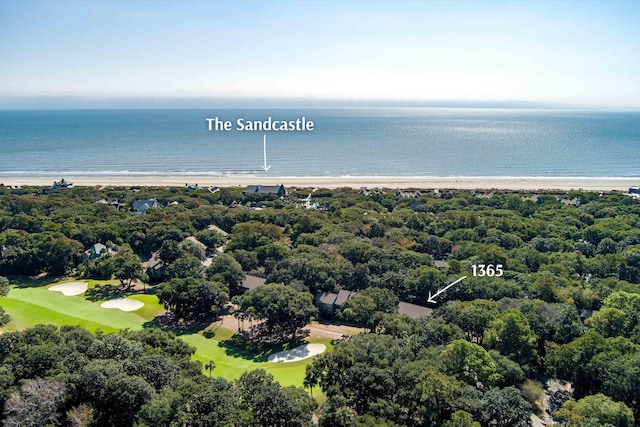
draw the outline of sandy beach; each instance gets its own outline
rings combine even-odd
[[[630,186],[640,185],[640,178],[610,177],[496,177],[492,176],[466,177],[374,176],[355,176],[333,177],[326,176],[306,177],[289,177],[285,176],[275,177],[266,175],[254,177],[168,176],[131,176],[101,177],[89,176],[65,177],[76,186],[184,186],[186,182],[191,185],[196,184],[205,189],[210,186],[227,187],[254,185],[268,185],[283,184],[288,187],[316,187],[333,189],[342,187],[359,188],[401,188],[430,189],[489,189],[512,190],[554,190],[627,191]],[[0,183],[13,186],[23,186],[27,185],[50,186],[55,179],[51,177],[28,177],[0,176]]]

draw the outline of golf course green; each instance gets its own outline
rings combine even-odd
[[[11,317],[11,321],[1,331],[21,330],[39,324],[45,324],[81,326],[93,332],[100,330],[106,333],[111,333],[123,329],[140,329],[144,327],[155,327],[151,322],[156,316],[164,311],[156,296],[149,293],[132,293],[126,297],[144,303],[143,307],[133,311],[123,311],[112,308],[107,309],[100,306],[104,300],[90,301],[85,294],[66,296],[61,293],[48,290],[51,286],[74,282],[75,278],[40,284],[32,281],[18,282],[10,291],[7,297],[0,297],[0,304]],[[214,361],[216,366],[211,375],[231,380],[237,378],[244,372],[261,368],[272,374],[283,386],[293,385],[302,387],[306,366],[313,360],[312,358],[290,363],[277,363],[267,362],[264,353],[258,357],[251,353],[220,345],[220,342],[232,338],[233,332],[223,327],[217,327],[210,338],[204,336],[201,332],[185,332],[179,334],[180,338],[197,349],[192,359],[201,361],[203,365],[210,360]],[[116,285],[115,281],[87,281],[89,291],[97,286]],[[329,351],[333,348],[329,339],[309,338],[308,342],[325,344]],[[205,369],[205,375],[211,374]]]

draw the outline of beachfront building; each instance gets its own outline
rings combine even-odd
[[[242,192],[246,195],[253,194],[261,194],[266,195],[271,194],[279,196],[277,197],[282,197],[286,195],[286,188],[282,185],[269,186],[259,185],[251,185],[246,187],[246,189]]]
[[[627,196],[629,196],[635,199],[639,199],[640,197],[640,187],[638,186],[633,186],[635,187],[630,187],[627,193],[623,193]]]
[[[143,214],[150,208],[156,208],[160,205],[156,199],[152,198],[153,199],[143,199],[135,200],[132,205],[133,213],[136,214]]]
[[[62,177],[61,181],[54,181],[53,186],[52,184],[51,189],[58,189],[67,188],[71,188],[73,187],[73,183],[67,181],[63,178]]]

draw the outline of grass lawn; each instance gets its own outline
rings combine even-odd
[[[135,329],[140,329],[144,323],[153,319],[163,308],[154,295],[135,295],[131,297],[145,303],[144,308],[131,312],[124,312],[117,309],[105,309],[100,307],[101,301],[92,302],[87,300],[84,295],[70,296],[65,296],[60,292],[48,291],[49,285],[40,287],[15,287],[11,289],[7,297],[0,298],[0,304],[11,317],[11,322],[2,329],[7,330],[17,330],[33,326],[42,323],[49,323],[57,325],[79,325],[93,332],[100,329],[106,332],[114,332],[124,328]],[[98,284],[114,283],[105,281],[89,281],[89,289]],[[65,280],[59,282],[51,283],[51,285],[74,281],[76,280]]]
[[[75,278],[58,281],[49,281],[45,283],[24,282],[11,289],[7,297],[0,297],[0,304],[11,317],[11,322],[3,327],[4,331],[19,330],[39,324],[70,325],[79,325],[93,332],[99,329],[105,332],[115,332],[121,329],[140,329],[165,309],[159,303],[157,297],[151,294],[133,294],[128,297],[145,303],[144,307],[130,312],[124,312],[117,309],[105,309],[99,306],[104,301],[89,301],[84,294],[73,296],[65,296],[60,292],[48,291],[49,287],[58,284],[75,281]],[[256,360],[255,355],[236,351],[220,346],[219,342],[230,339],[233,334],[230,330],[219,327],[211,338],[207,338],[200,333],[180,334],[180,338],[197,349],[193,359],[200,361],[204,364],[211,359],[217,364],[212,374],[231,380],[237,378],[244,372],[261,368],[272,374],[283,386],[291,385],[302,386],[306,366],[314,359],[310,358],[299,362],[283,363],[267,362],[264,358]],[[331,340],[320,338],[308,338],[308,342],[325,344],[328,351],[332,350]],[[99,286],[116,283],[112,281],[94,281],[88,281],[89,289]]]
[[[220,341],[230,338],[232,334],[228,329],[218,328],[213,338],[206,338],[200,334],[182,335],[182,339],[197,349],[193,359],[201,361],[203,365],[211,359],[217,364],[211,375],[231,380],[240,377],[244,372],[260,368],[264,369],[271,374],[283,386],[293,385],[302,386],[306,367],[313,359],[309,358],[298,362],[282,363],[276,363],[265,361],[257,361],[249,355],[243,356],[232,356],[227,353],[227,348],[218,345]],[[331,339],[309,338],[306,340],[311,343],[321,343],[327,345],[327,351],[333,350]],[[203,371],[208,375],[208,370]]]

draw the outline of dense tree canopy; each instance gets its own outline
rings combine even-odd
[[[264,321],[256,326],[257,335],[263,338],[279,341],[290,339],[294,341],[299,332],[318,311],[312,303],[312,295],[305,292],[299,292],[287,286],[278,284],[271,284],[258,287],[237,298],[237,302],[239,307],[236,316],[242,319],[249,318]]]
[[[385,190],[294,190],[281,200],[269,195],[244,195],[237,187],[212,193],[180,188],[77,188],[51,193],[35,187],[12,189],[0,186],[0,275],[56,275],[78,272],[88,278],[114,276],[126,286],[145,279],[142,263],[158,250],[165,265],[156,290],[166,308],[180,317],[193,318],[217,312],[229,295],[237,295],[244,274],[259,276],[271,283],[237,297],[239,319],[253,320],[255,330],[285,341],[300,335],[300,330],[316,313],[310,301],[317,292],[358,291],[340,308],[342,319],[358,322],[375,333],[349,339],[311,364],[306,385],[323,388],[328,400],[317,412],[323,425],[520,425],[533,410],[527,381],[553,377],[572,382],[574,394],[558,400],[565,422],[610,423],[608,415],[585,413],[582,409],[595,402],[626,420],[623,404],[640,420],[640,350],[640,203],[619,193],[478,191],[400,192]],[[0,335],[2,359],[0,387],[4,403],[12,393],[16,410],[39,390],[49,390],[59,424],[71,419],[115,422],[117,403],[129,398],[138,409],[117,419],[149,426],[170,418],[188,426],[259,422],[257,412],[248,414],[264,403],[245,401],[237,385],[217,379],[175,381],[185,369],[152,358],[138,347],[97,336],[102,345],[74,330],[75,339],[92,350],[74,361],[59,348],[62,333],[46,330],[51,336],[24,354],[10,332]],[[278,398],[305,424],[310,407],[293,391],[282,389]],[[398,301],[430,306],[436,310],[427,319],[409,319],[394,312]],[[81,262],[81,253],[97,242],[120,248],[118,254]],[[130,208],[135,199],[154,197],[162,206],[143,215],[131,215]],[[57,401],[55,380],[71,385],[73,391],[85,387],[90,401],[67,395]],[[137,370],[121,361],[127,350],[161,370]],[[464,275],[467,279],[443,293],[435,306],[428,303],[428,296]],[[480,265],[502,266],[503,275],[472,275]],[[203,247],[187,237],[196,236],[206,247],[211,267],[203,268]],[[317,210],[309,210],[298,199],[310,195]],[[117,388],[101,386],[102,378],[118,380]],[[228,408],[225,413],[209,410],[216,401]],[[118,200],[123,209],[94,202]],[[46,422],[49,408],[33,409]],[[93,362],[102,354],[114,361]],[[272,391],[268,379],[256,378]],[[69,373],[82,372],[81,379]]]
[[[189,319],[195,319],[211,315],[215,315],[219,313],[224,305],[228,301],[229,297],[224,286],[215,282],[209,282],[204,280],[191,277],[185,278],[175,278],[160,285],[157,295],[159,300],[165,307],[173,312],[178,318]]]

